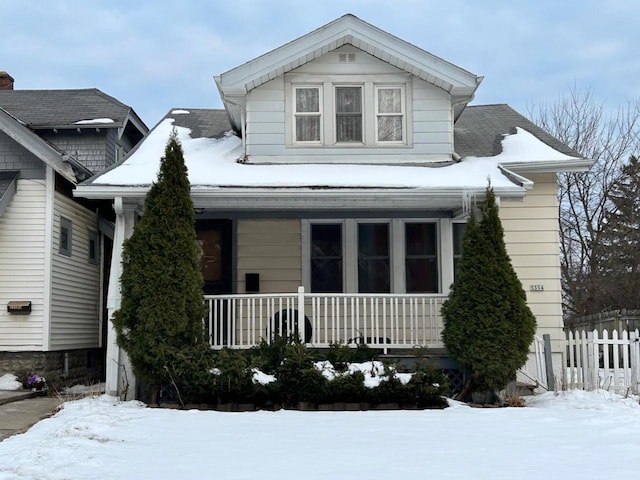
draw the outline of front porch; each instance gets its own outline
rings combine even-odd
[[[441,337],[443,326],[440,308],[447,296],[440,294],[371,294],[349,293],[307,293],[302,286],[295,293],[259,294],[204,295],[209,311],[204,323],[208,341],[213,349],[231,348],[247,349],[279,336],[295,335],[311,348],[326,348],[333,344],[366,344],[371,347],[382,349],[386,354],[389,349],[444,348]]]

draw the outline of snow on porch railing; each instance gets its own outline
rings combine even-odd
[[[269,341],[277,336],[296,335],[311,347],[328,347],[331,343],[350,344],[362,343],[385,350],[389,348],[442,347],[441,335],[443,324],[439,309],[447,296],[428,294],[408,294],[306,293],[301,286],[297,293],[271,294],[242,294],[205,296],[208,307],[205,325],[210,344],[214,348],[249,348],[258,344],[263,340]]]

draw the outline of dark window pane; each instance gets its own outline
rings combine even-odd
[[[60,249],[64,250],[68,250],[68,230],[65,226],[61,228],[60,239]]]
[[[359,256],[382,256],[389,257],[389,224],[370,224],[360,223],[358,226],[358,236]]]
[[[455,223],[452,225],[453,229],[453,250],[454,256],[459,256],[462,254],[464,233],[466,228],[466,223]]]
[[[436,227],[435,223],[408,223],[405,225],[406,251],[407,256],[418,255],[436,255]]]
[[[312,259],[311,264],[311,291],[319,293],[339,293],[343,291],[342,278],[342,259]]]
[[[437,233],[436,223],[407,223],[405,226],[405,267],[406,293],[436,293],[438,289]]]
[[[362,142],[362,100],[361,87],[336,87],[336,142]]]
[[[389,246],[389,224],[366,224],[362,223],[358,225],[358,288],[360,293],[390,293],[390,269]]]
[[[343,292],[342,258],[342,224],[316,224],[311,226],[311,288],[313,292]]]
[[[435,258],[428,259],[418,258],[412,259],[407,257],[406,262],[406,289],[407,293],[435,293],[438,291],[437,278],[437,262]]]
[[[463,247],[463,241],[464,235],[466,228],[466,223],[455,223],[452,225],[453,233],[453,249],[454,271],[454,279],[457,272],[459,262],[462,255]]]

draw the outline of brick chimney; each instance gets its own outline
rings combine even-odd
[[[0,71],[0,90],[13,90],[14,88],[14,78],[5,71]]]

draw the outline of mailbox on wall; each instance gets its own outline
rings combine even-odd
[[[7,312],[11,314],[25,315],[31,313],[31,301],[9,301],[7,305]]]

